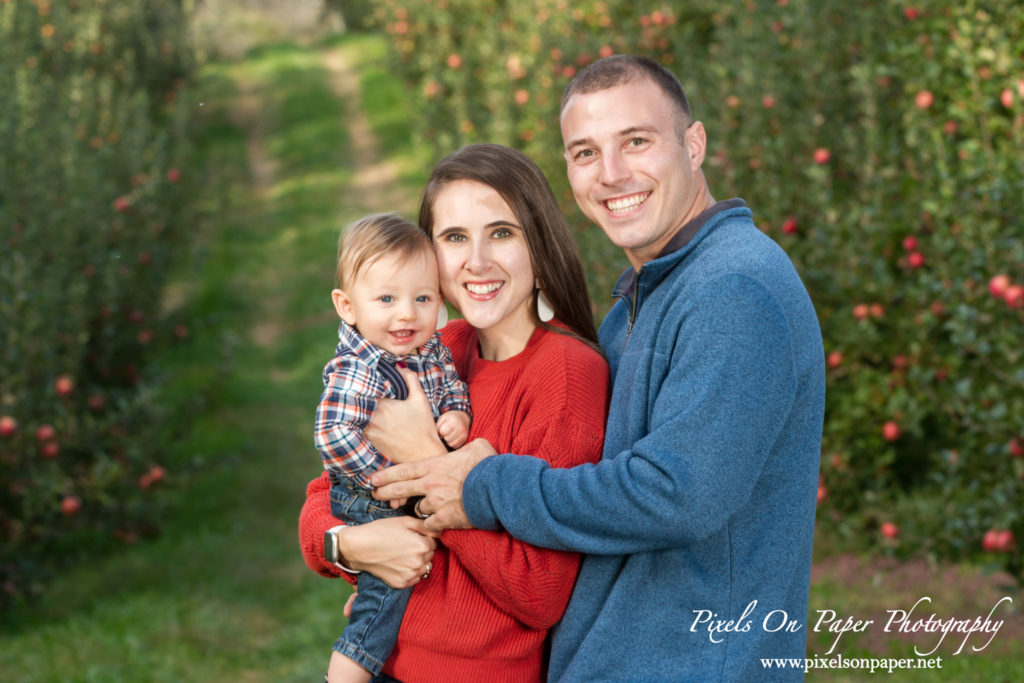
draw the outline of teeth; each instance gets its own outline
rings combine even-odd
[[[470,292],[481,295],[490,293],[500,288],[502,283],[498,282],[493,283],[484,284],[466,283],[465,286]]]
[[[396,337],[401,338],[405,338],[409,337],[413,335],[413,330],[399,330],[397,331],[392,331],[390,334]]]
[[[649,193],[639,193],[623,197],[607,200],[605,202],[606,207],[613,212],[624,212],[636,207],[643,203],[649,195]]]

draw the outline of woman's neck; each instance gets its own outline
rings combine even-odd
[[[478,329],[477,334],[481,359],[489,361],[503,361],[519,354],[525,349],[536,327],[532,321],[527,321],[510,329],[496,326],[488,329]]]

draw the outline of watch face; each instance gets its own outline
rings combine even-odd
[[[332,564],[338,562],[338,552],[337,535],[331,530],[324,533],[324,549],[325,559]]]

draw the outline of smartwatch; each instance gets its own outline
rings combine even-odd
[[[340,551],[339,540],[340,533],[347,529],[347,525],[338,525],[327,530],[324,534],[323,542],[325,559],[332,564],[350,574],[359,574],[362,570],[355,570],[345,566],[341,562],[343,557]]]

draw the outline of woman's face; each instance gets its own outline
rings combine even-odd
[[[535,327],[531,314],[531,299],[536,281],[524,233],[511,209],[496,190],[484,184],[469,180],[456,180],[445,185],[438,194],[433,206],[434,225],[432,235],[439,267],[441,288],[446,298],[481,335],[481,339],[488,337],[515,340],[525,346]]]

